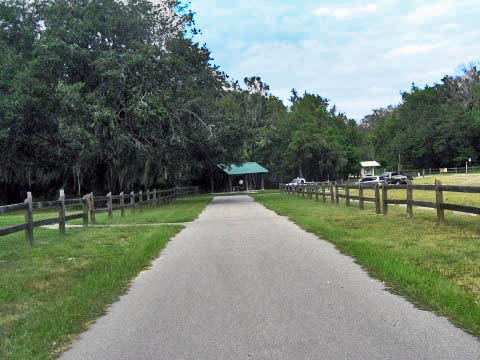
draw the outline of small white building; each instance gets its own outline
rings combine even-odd
[[[378,162],[374,161],[362,161],[364,162],[360,162],[362,168],[361,171],[361,176],[363,177],[376,174],[375,173],[375,168],[379,167],[380,165]]]

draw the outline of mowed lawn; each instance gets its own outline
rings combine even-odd
[[[435,185],[435,179],[440,180],[443,185],[472,186],[480,186],[480,174],[447,174],[443,175],[437,175],[427,176],[424,178],[421,177],[414,179],[413,184],[424,185],[422,184]],[[480,207],[480,194],[459,193],[451,192],[443,192],[443,199],[445,203]],[[413,190],[413,196],[414,200],[419,200],[424,201],[435,202],[436,198],[435,191],[429,191]],[[388,189],[388,199],[406,199],[406,190],[395,190]],[[364,197],[374,197],[374,191],[369,189],[364,189]],[[351,195],[357,196],[358,192],[357,188],[353,188],[349,191]],[[382,196],[382,191],[380,191],[380,196]]]
[[[148,205],[142,206],[137,205],[133,216],[130,208],[125,208],[125,217],[121,217],[120,209],[113,212],[113,224],[140,224],[163,223],[179,223],[193,221],[203,209],[207,203],[213,198],[209,195],[200,195],[198,196],[186,196],[161,205],[157,207]],[[24,211],[18,211],[0,215],[0,228],[24,223],[25,219]],[[34,221],[58,217],[58,210],[54,208],[34,209]],[[108,218],[108,214],[103,213],[101,214],[96,214],[96,224],[103,225],[109,224]],[[81,206],[67,206],[67,215],[82,213]],[[82,219],[78,219],[67,222],[69,224],[82,224]],[[97,204],[97,208],[102,207]],[[118,204],[113,205],[118,207]]]
[[[346,207],[343,201],[338,205],[334,205],[281,194],[259,194],[252,197],[279,214],[288,217],[303,228],[336,245],[339,250],[354,257],[358,263],[365,267],[371,275],[383,281],[393,291],[406,297],[416,305],[446,316],[453,322],[480,338],[480,221],[475,217],[450,214],[445,224],[437,224],[435,211],[417,211],[413,219],[406,219],[405,209],[399,206],[391,206],[388,216],[376,215],[373,204],[367,204],[364,211],[359,210],[358,206]]]
[[[68,228],[65,237],[59,236],[58,231],[35,227],[35,246],[31,247],[26,243],[23,231],[0,238],[0,331],[0,359],[54,359],[63,351],[74,336],[85,330],[94,319],[104,313],[108,305],[116,300],[128,287],[129,282],[156,257],[169,240],[181,230],[182,226],[163,225],[158,227],[146,226],[90,228]],[[204,209],[212,197],[201,196],[177,200],[162,207],[144,210],[128,217],[130,223],[167,222],[182,222],[192,220]],[[20,220],[18,214],[10,216],[13,222]],[[52,214],[39,212],[42,217]]]

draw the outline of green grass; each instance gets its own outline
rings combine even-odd
[[[156,207],[146,206],[142,208],[137,207],[134,215],[131,214],[131,209],[125,209],[125,217],[120,217],[120,211],[114,211],[113,224],[139,224],[162,223],[180,223],[193,221],[211,200],[213,196],[207,195],[199,195],[180,198],[172,202]],[[108,224],[108,215],[104,213],[96,215],[96,224]],[[82,220],[76,220],[71,222],[73,224],[77,223],[80,224]]]
[[[480,186],[480,174],[442,174],[438,175],[427,176],[424,178],[419,177],[414,180],[412,184],[422,184],[435,185],[435,179],[439,180],[445,185],[472,186]],[[444,202],[452,204],[480,207],[480,194],[459,193],[453,192],[443,192]],[[435,191],[429,191],[413,190],[413,196],[414,200],[419,200],[424,201],[435,202],[436,198]],[[406,190],[402,190],[388,189],[388,195],[389,199],[406,199]],[[364,189],[364,196],[369,197],[374,197],[374,190]],[[354,196],[358,196],[358,189],[351,189],[350,194]],[[380,190],[380,194],[382,197],[382,193]]]
[[[168,240],[181,230],[182,226],[165,225],[158,227],[117,227],[68,229],[64,237],[58,236],[58,231],[35,227],[35,247],[26,244],[23,231],[0,238],[0,324],[0,359],[55,359],[76,334],[83,332],[94,319],[104,313],[108,305],[116,300],[128,287],[128,283],[157,256]],[[156,222],[180,222],[193,220],[204,208],[211,197],[183,198],[158,209],[146,209],[129,218],[130,223]],[[40,216],[50,216],[49,212],[40,212]]]
[[[366,204],[366,210],[361,211],[356,207],[346,208],[343,202],[339,205],[334,205],[277,194],[252,195],[258,201],[281,215],[287,216],[303,228],[335,244],[339,250],[354,257],[358,263],[365,267],[371,275],[384,281],[387,287],[409,299],[418,306],[449,317],[452,322],[480,338],[480,224],[477,218],[450,214],[445,225],[437,225],[435,212],[427,211],[417,211],[415,218],[408,220],[405,216],[405,209],[392,206],[388,216],[376,215],[372,204]]]
[[[190,196],[177,199],[172,202],[164,204],[158,207],[154,207],[146,206],[142,208],[136,207],[135,215],[132,215],[130,208],[125,209],[125,217],[121,218],[119,209],[113,212],[113,224],[139,224],[162,223],[180,223],[193,221],[203,209],[213,198],[209,195],[202,195],[198,196]],[[0,228],[23,223],[25,220],[23,211],[16,211],[4,215],[0,215]],[[58,210],[50,208],[45,209],[34,209],[34,220],[39,220],[58,217]],[[96,223],[100,225],[108,224],[108,215],[104,213],[96,215]],[[75,206],[67,207],[67,215],[81,213],[81,207]],[[70,224],[82,224],[82,220],[78,219],[67,222]],[[118,207],[118,204],[113,205]]]

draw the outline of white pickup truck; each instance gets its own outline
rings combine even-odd
[[[292,180],[290,183],[286,184],[292,186],[300,185],[313,184],[313,182],[308,182],[303,178],[298,177],[293,179]]]

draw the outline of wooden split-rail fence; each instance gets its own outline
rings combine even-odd
[[[58,199],[53,201],[49,201],[33,202],[31,191],[27,193],[27,197],[23,203],[0,206],[0,215],[16,211],[24,211],[25,215],[25,223],[11,226],[0,229],[0,236],[11,234],[16,232],[25,231],[27,241],[32,245],[34,244],[34,237],[33,228],[41,226],[59,224],[59,228],[60,234],[65,235],[66,222],[77,219],[83,219],[83,226],[87,227],[90,221],[92,225],[96,223],[96,214],[104,213],[108,213],[109,224],[113,222],[113,217],[114,211],[120,211],[120,216],[124,218],[126,209],[130,208],[131,214],[135,214],[137,207],[141,212],[144,206],[159,206],[169,202],[179,197],[191,194],[198,194],[198,187],[179,187],[165,190],[156,190],[126,194],[122,192],[118,195],[114,195],[110,192],[105,196],[96,196],[92,193],[87,194],[82,198],[66,199],[64,191],[60,189],[60,195]],[[34,220],[33,214],[35,209],[43,209],[46,208],[58,208],[59,217],[40,220]],[[67,205],[82,205],[82,212],[70,215],[67,215]]]
[[[445,210],[450,210],[464,213],[480,215],[480,207],[467,206],[455,204],[445,203],[443,195],[444,192],[452,192],[476,194],[480,194],[480,187],[468,186],[464,186],[442,185],[439,180],[435,180],[435,185],[415,185],[410,183],[405,185],[369,184],[360,184],[356,185],[343,182],[334,182],[300,185],[296,185],[280,184],[280,191],[285,194],[291,196],[300,196],[319,201],[327,202],[328,197],[332,204],[339,204],[340,199],[345,199],[346,206],[351,206],[351,200],[357,200],[360,211],[364,209],[364,202],[375,203],[375,209],[377,214],[387,215],[389,205],[406,205],[406,209],[407,217],[413,217],[413,207],[416,206],[426,208],[436,209],[437,215],[437,219],[442,223],[445,218]],[[435,191],[435,202],[423,201],[414,199],[414,190],[429,191]],[[405,190],[405,199],[389,199],[389,190],[401,190]],[[374,190],[374,197],[368,197],[364,196],[364,189],[369,189]],[[350,195],[352,189],[358,190],[358,195]]]

